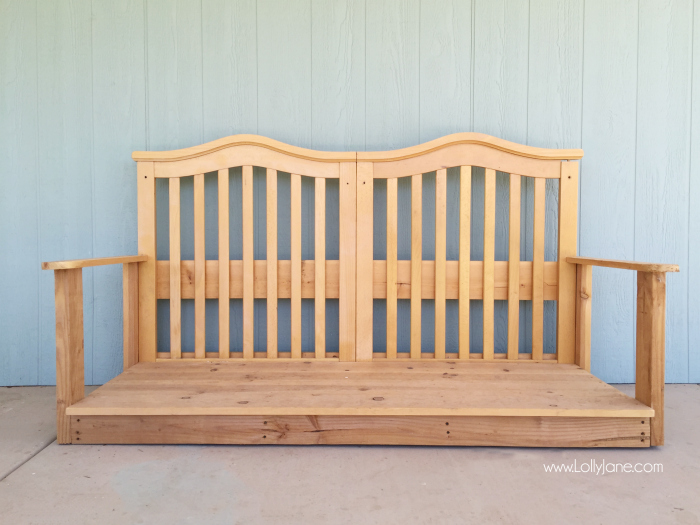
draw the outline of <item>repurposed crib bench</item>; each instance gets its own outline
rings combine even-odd
[[[383,152],[326,152],[307,150],[254,135],[237,135],[187,149],[162,152],[137,152],[138,255],[43,263],[42,268],[55,271],[58,441],[62,443],[352,444],[601,447],[644,447],[663,444],[665,273],[679,271],[675,265],[593,259],[577,256],[578,161],[583,151],[534,148],[475,133],[458,133],[410,148]],[[592,266],[622,268],[637,271],[636,395],[631,398],[590,374]],[[84,396],[82,267],[123,264],[124,373]],[[168,181],[169,259],[158,260],[156,188],[159,177]],[[193,259],[182,260],[181,179],[192,179]],[[312,223],[313,259],[302,259],[302,208],[302,177],[311,177]],[[215,191],[218,258],[206,258],[206,211],[205,189]],[[194,344],[183,344],[182,301],[194,299]],[[169,345],[158,342],[158,300],[169,300]],[[545,301],[556,301],[555,345],[545,345]],[[547,185],[558,185],[558,213],[554,221],[545,220]],[[302,337],[302,299],[312,299],[313,312],[310,337]],[[545,260],[545,227],[556,226],[556,260]],[[337,217],[337,250],[327,247],[327,217]],[[505,260],[497,260],[497,222],[506,226]],[[218,333],[211,337],[213,310],[204,308],[207,299],[218,301]],[[435,249],[424,259],[423,223],[428,223]],[[254,201],[254,180],[265,187],[263,203]],[[288,259],[277,258],[281,239],[288,239]],[[232,238],[241,240],[239,260],[232,260]],[[336,331],[328,329],[327,312],[337,312]],[[265,258],[256,259],[255,235],[266,250]],[[505,205],[496,206],[496,196],[507,189]],[[457,232],[448,260],[448,232]],[[399,240],[411,242],[399,259]],[[282,299],[290,315],[279,316]],[[377,324],[383,340],[374,340]],[[469,315],[475,305],[480,315]]]

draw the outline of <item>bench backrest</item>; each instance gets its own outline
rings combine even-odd
[[[522,146],[477,133],[459,133],[407,149],[384,152],[321,152],[298,148],[259,136],[239,135],[187,149],[164,152],[134,152],[138,167],[138,221],[139,253],[150,256],[139,268],[139,360],[194,358],[337,358],[346,361],[388,358],[520,359],[574,361],[576,268],[564,259],[576,255],[578,163],[582,150],[551,150]],[[217,172],[218,260],[205,259],[205,174]],[[181,258],[181,178],[193,177],[194,261]],[[558,182],[558,260],[545,262],[546,179]],[[495,261],[497,171],[508,177],[507,221],[508,253],[507,261]],[[168,180],[169,259],[157,260],[156,181],[159,177]],[[314,179],[313,259],[302,261],[302,176]],[[533,178],[532,231],[532,261],[521,260],[521,188],[524,176]],[[544,300],[557,301],[555,354],[543,353]],[[157,299],[170,299],[170,349],[157,349]],[[495,353],[494,301],[507,301],[507,353]],[[290,298],[290,352],[278,352],[278,299]],[[182,352],[182,299],[194,299],[194,352]],[[326,298],[338,299],[338,352],[326,349]],[[255,225],[254,170],[265,170],[265,225],[262,232]],[[314,346],[302,352],[302,298],[314,298]],[[242,299],[242,351],[231,351],[230,299]],[[483,305],[482,336],[478,352],[470,351],[470,299]],[[281,224],[278,215],[278,173],[290,174],[289,224]],[[339,218],[338,260],[326,260],[326,216],[332,213]],[[531,301],[531,344],[526,352],[519,351],[520,301]],[[265,299],[266,352],[255,352],[255,299]],[[410,300],[410,343],[406,349],[398,342],[398,309],[404,299]],[[218,299],[218,342],[206,341],[206,299]],[[231,210],[241,215],[241,260],[230,260]],[[458,345],[446,344],[447,301],[457,301]],[[483,224],[483,260],[472,260],[472,224]],[[230,201],[230,168],[241,168],[241,200]],[[399,230],[410,224],[410,259],[399,260]],[[428,261],[424,256],[424,223],[435,229],[434,253]],[[278,237],[283,228],[290,234],[290,259],[278,259]],[[434,311],[434,336],[427,339],[420,329],[429,303]],[[375,314],[385,316],[386,340],[374,341]],[[266,259],[254,260],[254,238],[265,238]],[[338,179],[338,199],[326,200],[326,179]],[[447,258],[448,229],[456,234],[458,256]],[[448,185],[456,214],[448,224]],[[410,220],[398,221],[400,211],[410,210]],[[484,194],[477,207],[472,186]],[[423,213],[424,208],[434,210],[434,221]],[[386,218],[375,224],[375,209]],[[385,311],[375,305],[376,300],[385,301]],[[400,195],[411,203],[400,207]],[[473,214],[483,208],[483,219]]]

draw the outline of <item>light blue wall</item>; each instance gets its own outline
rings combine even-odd
[[[137,253],[135,167],[129,156],[133,150],[181,148],[235,133],[256,133],[304,147],[341,150],[398,148],[459,131],[480,131],[530,145],[549,147],[582,147],[579,248],[582,255],[679,263],[682,271],[668,277],[667,346],[667,381],[700,382],[700,293],[700,255],[700,8],[690,0],[501,0],[375,0],[211,0],[55,1],[0,0],[0,385],[51,384],[55,381],[53,276],[38,269],[41,260]],[[595,269],[594,273],[593,372],[609,382],[631,382],[634,374],[635,275],[625,271]],[[84,271],[86,382],[100,384],[121,370],[121,272],[117,266]],[[548,186],[548,224],[556,224],[556,186]],[[547,239],[547,258],[553,258],[556,237]],[[505,326],[505,311],[497,312],[497,326]]]

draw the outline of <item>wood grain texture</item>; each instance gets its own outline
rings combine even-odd
[[[254,273],[254,204],[253,181],[253,166],[243,166],[242,183],[242,228],[243,250],[243,353],[248,358],[253,357],[254,347],[254,297],[253,293]]]
[[[355,361],[356,313],[356,242],[357,238],[356,229],[356,163],[340,163],[339,197],[339,339],[339,355],[341,361]]]
[[[468,359],[470,351],[470,282],[471,274],[470,270],[471,264],[471,198],[472,166],[462,166],[460,170],[460,198],[459,221],[459,245],[458,282],[459,290],[458,294],[459,304],[459,359]]]
[[[150,362],[155,361],[157,349],[157,314],[156,281],[157,277],[156,264],[156,211],[155,178],[153,174],[153,163],[147,162],[138,162],[137,168],[138,251],[148,259],[139,265],[139,362]]]
[[[194,175],[193,203],[194,227],[194,253],[195,275],[195,355],[199,358],[204,358],[206,347],[206,327],[205,294],[206,285],[205,278],[205,239],[206,233],[205,210],[205,193],[204,174]]]
[[[543,273],[545,254],[545,227],[546,221],[545,212],[546,206],[545,179],[534,179],[534,202],[533,215],[534,219],[533,232],[533,275],[532,326],[532,353],[534,359],[540,359],[543,353],[544,339],[544,306]]]
[[[58,443],[70,443],[70,419],[66,414],[66,409],[84,397],[84,383],[83,304],[82,269],[55,270],[56,343],[56,383],[57,437]]]
[[[373,350],[373,332],[368,328],[373,326],[373,272],[374,268],[373,259],[373,234],[374,220],[373,216],[374,194],[372,163],[357,163],[357,240],[356,295],[356,348],[355,361],[371,361]]]
[[[446,170],[437,170],[436,176],[435,205],[435,299],[434,354],[436,359],[441,359],[445,357],[446,339],[446,268],[447,216],[447,177]]]
[[[386,256],[386,358],[391,359],[397,358],[397,302],[398,284],[397,261],[398,209],[398,180],[394,178],[387,180],[386,229],[386,239],[387,243]]]
[[[318,177],[315,181],[315,207],[314,252],[315,256],[314,283],[314,292],[315,346],[314,344],[316,358],[324,358],[326,354],[326,232],[326,180]]]
[[[422,282],[422,200],[423,192],[422,175],[414,175],[411,180],[411,282]],[[410,353],[412,358],[421,358],[421,317],[422,303],[421,291],[416,287],[411,288],[410,302]]]
[[[542,417],[447,417],[315,416],[72,416],[72,444],[226,444],[337,445],[420,445],[443,446],[594,447],[649,447],[649,421],[646,417],[640,426],[638,418],[564,418]]]
[[[123,371],[137,363],[139,359],[139,267],[137,263],[128,263],[123,265]]]
[[[41,270],[75,269],[80,268],[117,264],[122,264],[144,262],[148,260],[148,256],[144,255],[134,255],[132,256],[124,256],[106,257],[86,259],[80,259],[61,261],[41,262]]]
[[[521,246],[520,240],[521,198],[521,177],[511,174],[509,190],[509,237],[508,260],[508,326],[507,353],[509,359],[517,359],[519,350],[520,277],[519,273]]]
[[[575,358],[575,331],[570,328],[575,325],[576,277],[576,265],[567,262],[567,258],[574,255],[577,249],[578,188],[578,162],[562,162],[562,175],[559,186],[559,242],[558,251],[559,281],[556,322],[557,358],[560,363],[573,363]]]
[[[567,262],[574,264],[596,266],[611,268],[623,269],[647,272],[665,273],[666,272],[680,272],[679,266],[674,264],[651,263],[632,261],[628,261],[580,257],[567,257]]]
[[[181,255],[180,230],[181,226],[180,215],[180,179],[174,178],[169,180],[169,212],[170,280],[170,350],[172,358],[180,358],[182,341],[181,318],[181,270],[180,265]]]
[[[482,337],[483,343],[483,359],[488,360],[493,359],[494,349],[494,288],[495,282],[494,271],[496,204],[496,175],[494,170],[488,169],[485,172],[483,235],[483,332]]]
[[[665,370],[666,287],[666,277],[665,273],[639,272],[637,276],[637,319],[636,342],[636,377],[635,396],[637,400],[654,409],[654,416],[651,420],[651,446],[659,446],[664,444],[664,394]]]
[[[219,353],[222,358],[228,358],[230,350],[230,303],[228,295],[230,275],[228,262],[230,258],[229,231],[229,169],[218,170],[218,256],[219,260],[218,271],[218,284],[219,348]]]
[[[588,371],[591,369],[591,332],[592,288],[592,267],[589,265],[577,264],[576,313],[576,340],[575,363],[582,368]]]
[[[293,358],[301,358],[301,338],[302,334],[301,315],[301,230],[301,176],[292,174],[291,177],[291,195],[290,199],[291,209],[290,231],[291,249],[291,354]]]
[[[278,266],[277,262],[278,248],[278,211],[277,170],[267,169],[266,176],[266,222],[267,262],[266,269],[267,289],[266,294],[267,300],[266,304],[267,310],[267,358],[276,358],[278,350],[278,303],[277,299],[278,277]]]

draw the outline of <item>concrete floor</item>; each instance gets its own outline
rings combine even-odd
[[[59,446],[55,443],[53,387],[0,389],[0,524],[80,524],[84,523],[209,524],[332,524],[529,523],[700,524],[700,385],[666,385],[667,445],[656,449],[629,450],[381,447],[205,446]],[[543,464],[575,462],[663,463],[663,473],[545,473]],[[628,394],[634,391],[630,384],[619,387]]]

